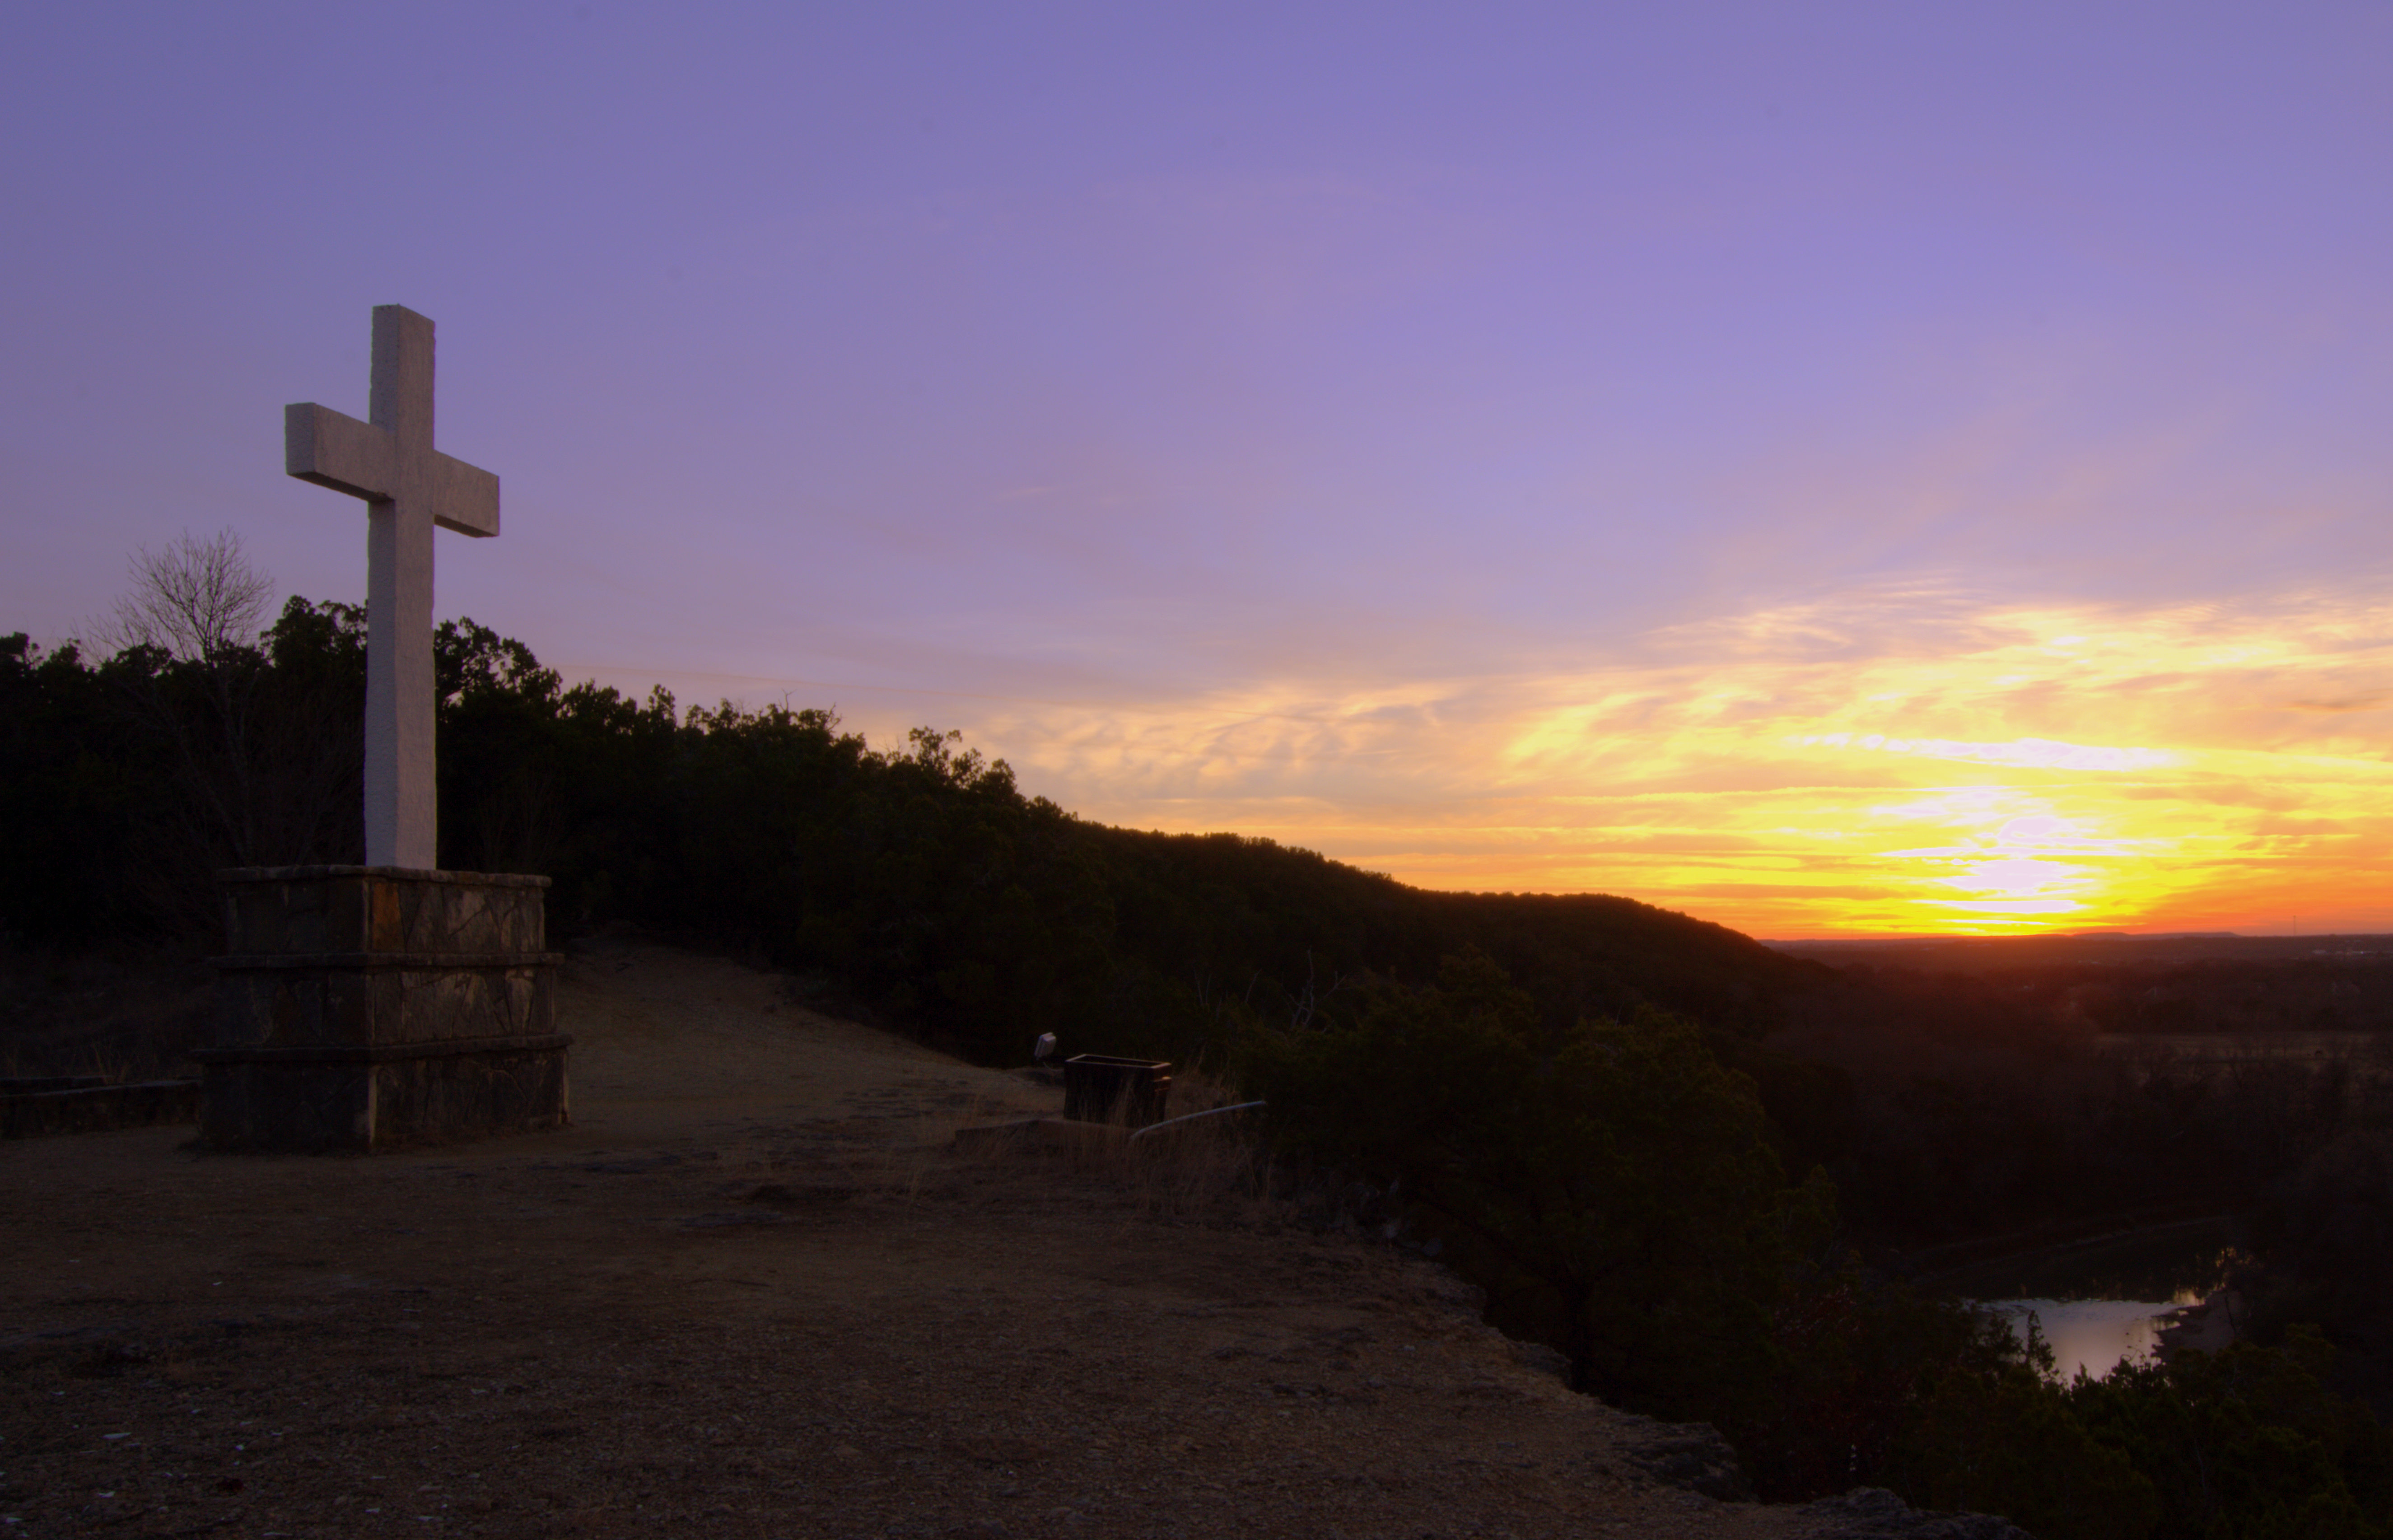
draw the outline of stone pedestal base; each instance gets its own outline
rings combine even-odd
[[[559,1127],[568,1122],[566,1035],[552,1036],[419,1045],[212,1050],[195,1055],[203,1064],[202,1137],[220,1150],[367,1153],[409,1145],[455,1142]]]
[[[220,1045],[194,1055],[203,1063],[202,1137],[218,1149],[358,1153],[558,1127],[568,1120],[566,1051],[571,1039],[554,1031],[553,981],[560,958],[543,950],[545,878],[375,868],[253,868],[224,873],[230,952],[217,959]]]

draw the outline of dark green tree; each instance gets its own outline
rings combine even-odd
[[[1654,1010],[1556,1029],[1485,955],[1468,950],[1449,959],[1432,986],[1372,985],[1325,1025],[1257,1035],[1246,1064],[1288,1135],[1327,1161],[1389,1185],[1494,1298],[1496,1312],[1562,1347],[1579,1388],[1667,1416],[1733,1416],[1770,1382],[1772,1308],[1804,1255],[1825,1241],[1832,1197],[1823,1185],[1787,1186],[1750,1079],[1719,1065],[1693,1024]]]

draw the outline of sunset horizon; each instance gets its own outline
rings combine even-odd
[[[504,478],[507,535],[441,555],[435,602],[630,695],[830,707],[880,745],[932,722],[1013,765],[1027,792],[1123,827],[1263,836],[1437,890],[1611,892],[1770,937],[2081,930],[2393,931],[2393,128],[2377,74],[2393,23],[2362,7],[2178,18],[2033,6],[1997,18],[1865,7],[1810,16],[1732,3],[1642,15],[1297,15],[1270,29],[1205,14],[886,17],[512,7],[389,32],[371,9],[294,29],[254,5],[154,30],[61,10],[30,20],[8,65],[19,323],[1,372],[11,561],[0,567],[0,626],[49,646],[95,633],[139,550],[231,529],[281,596],[363,599],[361,516],[280,474],[282,404],[364,412],[368,308],[400,303],[438,322],[442,450]],[[340,62],[373,56],[424,85],[407,123],[358,122]]]
[[[1323,688],[1145,710],[939,691],[849,691],[842,720],[884,747],[919,721],[961,728],[974,747],[1013,764],[1025,789],[1102,822],[1174,833],[1226,832],[1272,839],[1437,891],[1615,893],[1767,938],[2231,930],[2249,934],[2393,932],[2382,871],[2393,821],[2393,771],[2345,721],[2373,707],[2393,657],[2386,607],[2336,607],[2314,594],[2273,607],[2209,606],[2138,613],[1958,607],[1950,594],[1880,594],[1875,624],[1900,627],[1929,654],[1850,660],[1838,620],[1804,608],[1659,637],[1607,672],[1560,678],[1430,681],[1340,696]],[[829,703],[826,684],[696,673],[669,678],[684,703]],[[643,696],[659,675],[569,662],[565,668]]]

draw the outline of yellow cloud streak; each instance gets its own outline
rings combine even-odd
[[[1646,636],[1634,658],[1587,670],[1338,688],[1293,681],[1169,711],[1032,711],[984,726],[1030,779],[1093,816],[1148,828],[1242,829],[1300,843],[1429,886],[1620,892],[1767,934],[2076,928],[2393,928],[2386,857],[2393,851],[2393,608],[2310,598],[2238,613],[2194,607],[2134,614],[2052,607],[1972,608],[1947,594],[1916,590],[1847,596],[1836,606],[1778,610]]]

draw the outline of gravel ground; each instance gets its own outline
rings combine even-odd
[[[1151,1160],[953,1147],[958,1125],[1053,1108],[1059,1093],[796,1009],[771,977],[653,947],[578,956],[564,996],[575,1049],[575,1127],[548,1134],[368,1159],[221,1156],[192,1150],[187,1127],[0,1145],[0,1535],[423,1536],[1774,1536],[1927,1533],[1899,1514],[1719,1502],[1654,1477],[1667,1432],[1576,1395],[1476,1318],[1469,1292],[1432,1265],[1350,1237],[1307,1233],[1241,1179],[1234,1139]]]

